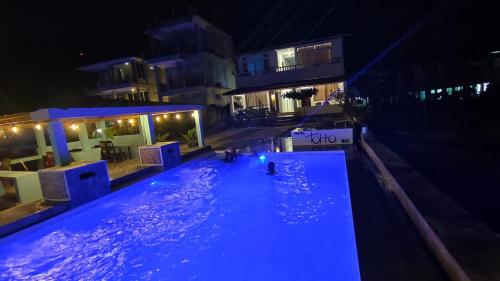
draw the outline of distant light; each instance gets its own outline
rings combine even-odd
[[[97,131],[96,132],[100,134],[104,131],[100,128],[99,128],[95,130]]]
[[[125,62],[125,65],[129,65],[129,62]]]
[[[275,147],[275,152],[280,152],[280,147]]]
[[[119,120],[118,118],[117,123],[121,125],[123,121],[120,119]]]
[[[13,126],[11,129],[12,132],[14,133],[18,133],[19,132],[19,128],[17,126]]]
[[[131,91],[134,92],[137,90],[134,88],[132,88]]]
[[[151,70],[154,70],[154,67],[153,66],[149,66],[150,71]]]
[[[177,113],[175,116],[176,119],[181,119],[181,114]]]
[[[83,54],[85,53],[81,52],[78,54],[82,57],[85,55]]]
[[[495,50],[490,52],[492,54],[499,54],[500,52],[500,50]]]
[[[266,156],[264,155],[260,155],[259,158],[260,161],[264,162],[266,160]]]
[[[157,122],[161,122],[161,117],[160,116],[156,116],[155,118]]]
[[[74,124],[73,124],[69,127],[74,131],[75,131],[79,128],[78,125]]]
[[[41,130],[42,129],[42,125],[40,124],[36,124],[35,127],[36,130]]]
[[[129,119],[128,122],[129,124],[134,125],[135,123],[135,119]]]

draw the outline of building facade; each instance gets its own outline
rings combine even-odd
[[[131,57],[99,63],[79,68],[79,70],[98,73],[99,77],[96,94],[109,98],[148,101],[158,101],[170,103],[184,103],[226,106],[230,99],[222,94],[235,88],[234,62],[231,57],[233,50],[233,43],[230,36],[197,15],[159,24],[144,33],[148,38],[148,47],[145,58]]]
[[[329,105],[333,105],[338,102],[333,98],[336,93],[345,93],[345,72],[343,56],[343,36],[334,36],[328,38],[279,46],[258,51],[239,54],[234,57],[237,64],[236,89],[225,94],[231,98],[231,112],[235,113],[239,110],[248,108],[263,107],[279,113],[290,113],[316,111],[314,107],[322,105],[321,111],[328,111]],[[311,98],[300,100],[285,97],[286,92],[299,90],[315,88],[317,92]]]

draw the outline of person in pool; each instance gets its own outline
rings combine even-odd
[[[274,162],[269,162],[268,165],[268,175],[275,175],[276,173],[276,166]]]

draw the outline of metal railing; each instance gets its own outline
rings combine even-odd
[[[298,64],[273,68],[264,69],[260,70],[256,70],[244,72],[238,72],[237,75],[240,76],[247,76],[263,74],[268,73],[281,72],[297,70],[320,66],[325,65],[336,64],[343,63],[343,57],[335,57],[333,58],[332,58],[327,62],[316,64]]]

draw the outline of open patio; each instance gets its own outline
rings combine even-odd
[[[38,172],[55,167],[71,166],[76,163],[90,163],[101,160],[106,160],[109,181],[116,180],[158,165],[153,164],[141,158],[140,148],[160,147],[163,144],[174,144],[179,146],[181,155],[205,148],[200,113],[202,106],[196,105],[157,105],[153,106],[80,108],[59,109],[55,108],[38,110],[34,112],[10,115],[0,117],[0,210],[43,199]]]

